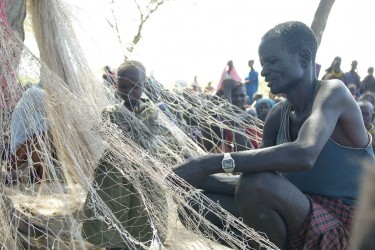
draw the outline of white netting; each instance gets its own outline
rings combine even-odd
[[[219,98],[198,94],[188,91],[165,91],[155,80],[147,79],[144,92],[149,99],[143,112],[132,112],[125,108],[115,96],[114,89],[94,78],[76,41],[69,19],[69,13],[61,1],[46,1],[29,0],[29,9],[40,51],[41,59],[36,58],[23,44],[4,22],[0,23],[1,120],[2,169],[1,176],[0,244],[7,249],[96,249],[101,247],[127,249],[217,249],[221,247],[218,242],[237,249],[250,248],[249,241],[254,240],[267,249],[277,249],[273,244],[222,208],[173,175],[171,169],[188,158],[214,152],[249,148],[250,141],[259,142],[260,122],[240,109]],[[213,224],[205,217],[215,214],[221,223]],[[242,144],[238,138],[246,139]]]

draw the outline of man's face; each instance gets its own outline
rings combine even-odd
[[[132,70],[125,73],[123,77],[118,76],[118,84],[117,88],[119,97],[125,101],[125,103],[129,104],[133,104],[137,103],[140,99],[142,95],[144,87],[144,82],[140,74],[141,73],[136,70]]]
[[[341,64],[341,60],[337,59],[336,59],[333,66],[335,71],[335,72],[339,72],[340,70]]]
[[[355,61],[353,61],[351,65],[353,71],[354,70],[357,68],[357,64],[359,64]]]
[[[264,122],[266,120],[266,116],[267,118],[269,111],[270,113],[271,108],[269,104],[265,102],[262,103],[261,103],[257,106],[256,110],[258,118]]]
[[[361,102],[359,105],[361,110],[363,119],[365,126],[367,126],[371,124],[372,123],[373,113],[373,108],[371,104],[366,102]]]
[[[232,104],[236,106],[241,109],[243,109],[246,101],[246,92],[245,87],[240,87],[233,91],[232,94]]]
[[[280,38],[272,38],[265,40],[261,43],[258,51],[261,65],[262,65],[262,69],[261,74],[265,79],[272,94],[276,94],[285,93],[293,87],[294,83],[300,81],[304,73],[304,69],[301,64],[300,56],[296,53],[291,53],[285,45],[284,41]]]

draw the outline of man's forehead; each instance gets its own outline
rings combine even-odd
[[[144,81],[144,76],[138,71],[127,71],[117,77],[119,82],[123,83],[134,84],[143,83]]]
[[[285,41],[280,37],[273,37],[264,40],[260,43],[259,50],[263,50],[265,49],[267,50],[271,48],[285,48],[286,46]]]

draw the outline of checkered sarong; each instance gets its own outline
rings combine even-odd
[[[311,208],[310,214],[301,228],[299,234],[288,240],[288,249],[297,250],[311,250],[315,249],[324,250],[330,250],[349,249],[349,235],[350,229],[354,216],[354,205],[346,205],[341,200],[317,195],[307,194],[307,198],[310,200]]]

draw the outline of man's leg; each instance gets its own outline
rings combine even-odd
[[[288,237],[292,237],[296,235],[309,214],[310,208],[310,203],[307,197],[297,188],[282,176],[272,172],[261,172],[250,174],[242,174],[237,184],[235,194],[235,200],[239,211],[245,223],[257,231],[265,233],[270,241],[277,245],[281,249],[286,249]]]
[[[208,197],[212,201],[218,204],[233,215],[238,218],[240,214],[235,203],[234,194],[236,186],[239,176],[234,176],[217,174],[215,175],[208,176],[198,188],[202,190],[190,198],[189,207],[179,207],[179,217],[181,222],[188,228],[191,228],[189,224],[201,220],[193,214],[190,209],[193,209],[197,211],[213,224],[219,228],[224,229],[225,222],[219,218],[225,214],[219,214],[219,210],[214,213],[209,211],[210,205],[199,197],[201,195]],[[214,238],[222,244],[227,246],[227,243],[223,240],[216,233],[212,232]],[[241,232],[237,232],[237,229],[231,228],[232,231],[241,237]],[[203,231],[207,230],[207,228],[199,228],[199,230]]]

